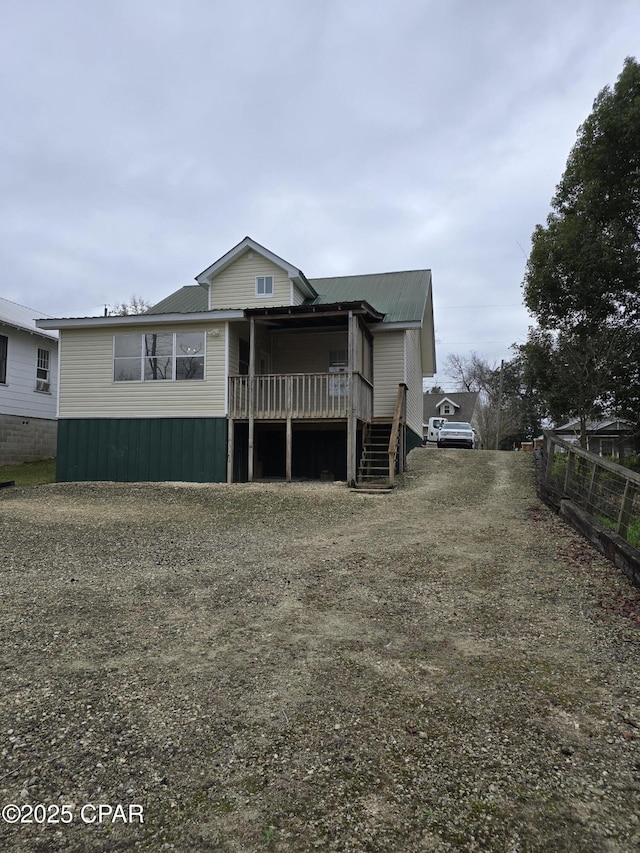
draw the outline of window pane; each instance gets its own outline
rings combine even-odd
[[[115,357],[132,357],[141,355],[141,334],[131,335],[118,335],[114,336],[114,353]]]
[[[114,362],[114,381],[141,381],[141,363],[140,356],[136,358],[117,358]],[[137,336],[139,342],[141,336]]]
[[[144,359],[144,381],[164,380],[168,380],[172,379],[172,357],[162,357],[158,358],[150,357]]]
[[[194,356],[204,353],[204,332],[194,332],[192,333],[178,333],[176,336],[176,356]]]
[[[49,350],[38,348],[37,357],[37,368],[43,370],[48,371],[49,367]]]
[[[204,356],[194,356],[192,357],[178,357],[176,360],[176,380],[183,380],[204,379]]]
[[[264,290],[265,294],[273,294],[273,276],[266,276],[265,279],[265,285]]]
[[[144,354],[148,356],[158,357],[159,356],[166,356],[171,357],[173,354],[173,334],[146,334],[144,337]]]
[[[257,277],[256,279],[257,293],[259,295],[263,295],[264,293],[265,282],[264,277]]]

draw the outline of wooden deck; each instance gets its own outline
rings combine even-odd
[[[313,373],[309,374],[280,374],[258,375],[252,379],[246,375],[229,377],[229,418],[236,420],[249,419],[250,415],[255,419],[268,420],[309,419],[346,419],[351,414],[362,421],[370,422],[373,412],[373,386],[361,374],[331,373]]]

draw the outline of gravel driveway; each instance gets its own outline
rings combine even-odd
[[[0,850],[5,851],[298,851],[634,851],[640,848],[640,707],[638,593],[601,557],[536,500],[529,454],[414,450],[403,486],[386,496],[359,495],[338,484],[183,485],[66,484],[0,491],[0,806],[11,805],[0,822]]]

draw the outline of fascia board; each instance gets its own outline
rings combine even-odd
[[[148,326],[154,326],[190,322],[215,322],[244,318],[244,310],[223,310],[203,312],[162,314],[149,314],[102,317],[76,318],[49,318],[35,321],[39,328],[48,329],[91,328],[104,327],[122,327],[143,325]]]
[[[414,329],[419,329],[422,327],[422,323],[418,321],[402,321],[386,322],[382,321],[382,322],[373,324],[369,327],[372,332],[383,332]]]
[[[48,334],[44,331],[40,331],[35,328],[26,326],[6,319],[0,318],[0,326],[37,336],[51,342],[58,342],[58,336],[55,334]]]

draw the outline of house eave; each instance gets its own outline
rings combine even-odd
[[[160,314],[147,314],[119,316],[76,318],[49,318],[35,321],[38,327],[44,329],[97,328],[103,327],[154,326],[188,322],[214,322],[241,319],[246,315],[242,309],[228,309],[203,312]]]

